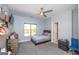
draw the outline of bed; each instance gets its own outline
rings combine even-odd
[[[44,29],[43,34],[39,35],[35,35],[31,37],[31,41],[36,45],[50,41],[51,41],[51,34],[50,36],[51,32],[50,30],[45,30]]]

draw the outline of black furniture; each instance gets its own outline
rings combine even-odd
[[[63,39],[59,40],[58,41],[58,48],[59,48],[67,52],[69,49],[69,41],[67,40],[63,40],[65,39],[61,40]]]
[[[36,45],[44,43],[51,41],[52,40],[49,40],[37,43],[31,38],[31,42],[32,42]]]

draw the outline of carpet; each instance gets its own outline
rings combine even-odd
[[[70,55],[70,53],[68,53],[58,48],[56,44],[49,42],[41,44],[35,46],[32,42],[22,42],[24,43],[20,43],[19,46],[18,50],[17,55]]]

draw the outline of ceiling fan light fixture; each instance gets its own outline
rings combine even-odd
[[[47,17],[46,13],[52,12],[54,10],[50,10],[44,11],[43,8],[40,8],[39,15],[42,16]]]
[[[40,12],[40,15],[43,16],[43,14],[44,13]]]

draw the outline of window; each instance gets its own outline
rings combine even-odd
[[[35,24],[24,24],[24,36],[31,36],[36,34],[36,29],[37,29]]]
[[[30,24],[24,24],[24,36],[30,36]]]
[[[35,35],[36,33],[36,25],[31,25],[31,35]]]

